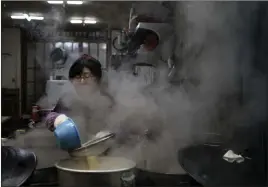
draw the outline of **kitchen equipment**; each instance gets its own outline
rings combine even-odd
[[[1,138],[1,145],[3,146],[8,140],[8,138]]]
[[[140,62],[142,63],[137,63],[133,64],[133,75],[141,78],[146,85],[151,85],[156,79],[156,70],[154,66],[152,64],[146,63]]]
[[[38,112],[40,109],[40,107],[36,105],[34,105],[33,107],[32,105],[32,110],[31,119],[35,122],[39,122],[40,120],[40,118]]]
[[[15,131],[15,137],[19,137],[20,135],[24,135],[26,132],[26,130],[24,129],[19,129]]]
[[[52,69],[50,71],[50,78],[46,83],[46,93],[48,101],[51,106],[56,105],[61,95],[61,91],[63,87],[64,86],[69,83],[68,78],[68,71],[65,69],[69,67],[69,64],[65,64],[68,62],[68,52],[65,50],[59,47],[57,47],[52,50],[50,54],[51,65]]]
[[[218,177],[222,177],[221,180],[225,180],[227,176],[219,175],[217,178],[213,179],[209,176],[214,172],[216,172],[216,168],[221,172],[222,172],[222,168],[218,168],[220,167],[216,165],[211,161],[218,157],[218,160],[222,162],[226,162],[221,158],[225,151],[219,152],[211,151],[212,149],[216,149],[219,151],[219,147],[213,147],[206,145],[200,144],[202,145],[196,145],[187,147],[183,149],[179,150],[178,155],[179,162],[184,170],[188,173],[196,180],[201,184],[205,186],[209,184],[209,180],[210,182],[213,180],[214,182],[219,179]],[[197,163],[197,158],[200,163]]]
[[[109,147],[109,145],[110,145],[108,140],[109,140],[115,136],[115,134],[113,133],[107,133],[109,134],[105,134],[101,137],[95,137],[94,139],[90,140],[82,145],[80,148],[73,150],[69,151],[70,156],[75,157],[92,156],[96,156],[100,155],[106,151]]]
[[[81,147],[81,142],[78,129],[77,128],[74,122],[69,118],[68,119],[61,123],[62,124],[57,125],[54,131],[57,141],[57,143],[61,149],[66,150],[75,149],[79,147]]]
[[[60,65],[65,63],[68,56],[67,52],[64,49],[60,48],[55,48],[50,54],[51,61],[54,63],[59,64],[60,64]]]
[[[180,150],[178,156],[179,162],[184,170],[192,176],[197,181],[204,186],[261,186],[262,178],[262,171],[259,166],[258,160],[250,159],[245,160],[243,163],[230,163],[225,161],[222,157],[226,152],[226,149],[222,146],[218,147],[200,144],[198,145],[193,145]],[[255,154],[258,155],[258,153]]]
[[[207,158],[204,158],[207,162],[204,162],[209,165],[210,165],[211,161],[206,160],[213,157],[216,156],[214,151],[213,153],[215,154],[210,155],[212,153],[208,152],[207,155],[208,153],[207,157],[205,154],[206,151],[214,148],[220,150],[224,143],[224,139],[221,134],[220,134],[213,132],[203,132],[201,133],[199,132],[194,134],[193,145],[184,148],[179,150],[178,153],[179,157],[178,155],[179,162],[182,168],[191,176],[197,181],[204,186],[205,182],[205,180],[201,177],[204,177],[202,172],[202,168],[197,167],[193,166],[190,160],[193,158],[197,157],[196,158],[202,157],[202,158],[199,159],[203,159],[203,157]],[[193,167],[195,167],[195,171],[192,171]],[[224,150],[222,150],[222,155],[224,154]]]
[[[199,132],[197,133],[193,133],[192,145],[193,144],[201,144],[213,147],[218,147],[224,145],[224,144],[227,140],[226,137],[225,137],[218,133],[214,132]]]
[[[8,146],[2,146],[1,153],[1,164],[2,162],[1,171],[1,181],[2,186],[10,186],[14,187],[21,186],[31,175],[35,169],[37,164],[37,160],[35,154],[31,152],[22,149],[10,147]]]
[[[49,168],[36,169],[31,176],[24,184],[24,186],[43,186],[58,186],[58,182],[57,169],[56,167],[47,167]]]
[[[152,172],[138,169],[135,169],[136,172],[135,179],[136,186],[168,186],[173,187],[183,186],[181,187],[190,186],[202,186],[199,184],[187,174],[178,174],[174,175],[159,173]],[[32,186],[39,187],[50,186],[57,187],[59,186],[58,181],[57,168],[55,167],[50,167],[48,168],[42,168],[44,169],[35,170],[33,175],[28,179],[26,183],[24,183],[24,186]]]
[[[135,173],[134,169],[136,165],[133,161],[124,158],[118,157],[90,157],[94,159],[86,159],[86,157],[77,157],[75,158],[67,159],[59,161],[55,166],[57,167],[58,171],[59,182],[60,186],[65,187],[72,187],[77,186],[81,187],[96,186],[123,187],[131,187],[135,186]]]
[[[200,184],[195,181],[192,177],[187,174],[184,173],[180,174],[169,174],[151,171],[150,171],[143,169],[137,168],[136,171],[136,185],[139,186],[184,186],[201,186]]]

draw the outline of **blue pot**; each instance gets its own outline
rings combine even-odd
[[[76,149],[80,147],[81,147],[81,142],[78,129],[77,128],[74,122],[69,118],[57,126],[55,130],[54,129],[54,134],[56,138],[57,142],[57,144],[61,149],[65,150],[69,150]]]

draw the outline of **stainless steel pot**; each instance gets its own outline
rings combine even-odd
[[[89,187],[93,186],[95,187],[99,186],[120,187],[131,187],[135,186],[135,168],[136,164],[132,161],[124,158],[116,157],[77,157],[75,158],[67,159],[59,161],[55,166],[57,167],[58,171],[59,184],[63,187],[77,187],[75,186],[84,187]]]

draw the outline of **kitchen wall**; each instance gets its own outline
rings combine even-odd
[[[31,109],[32,104],[36,103],[46,92],[46,82],[49,78],[52,72],[52,64],[49,58],[50,52],[56,47],[61,47],[70,53],[79,54],[89,54],[98,59],[101,63],[104,69],[106,66],[106,43],[102,42],[103,43],[80,42],[83,45],[79,45],[79,42],[66,41],[64,42],[39,42],[35,43],[31,42],[28,42],[27,47],[28,54],[27,55],[27,84],[26,82],[27,88],[27,110]],[[68,72],[64,73],[64,74],[68,75]]]
[[[4,28],[2,31],[2,40],[1,44],[2,48],[2,54],[1,58],[2,62],[2,87],[5,88],[20,88],[21,86],[21,77],[20,79],[21,73],[21,42],[20,29],[12,28]]]
[[[260,18],[259,29],[257,33],[256,34],[258,39],[257,45],[258,47],[256,53],[256,62],[255,66],[258,71],[262,73],[261,76],[251,75],[253,77],[258,78],[262,78],[262,81],[257,81],[251,83],[255,85],[253,90],[252,88],[251,91],[251,95],[255,95],[256,97],[255,104],[253,109],[255,116],[259,117],[263,120],[264,120],[262,132],[263,134],[262,138],[265,152],[264,156],[266,157],[265,161],[262,163],[266,163],[265,170],[266,182],[265,184],[267,187],[268,183],[268,128],[267,124],[268,118],[268,98],[267,100],[268,92],[268,65],[267,61],[268,57],[268,27],[267,23],[268,19],[268,6],[267,2],[262,2],[260,6],[260,12],[259,16]],[[250,89],[250,86],[246,87]]]
[[[22,56],[21,45],[22,41],[21,34],[22,31],[18,28],[2,28],[2,54],[1,58],[2,62],[2,102],[3,114],[8,115],[15,113],[19,116],[22,112],[22,99],[26,105],[26,111],[30,112],[32,104],[36,103],[41,96],[45,93],[45,86],[50,74],[52,66],[51,62],[49,60],[49,54],[54,47],[62,47],[71,52],[78,53],[83,53],[90,54],[96,58],[99,59],[102,64],[104,69],[106,68],[107,54],[106,45],[105,40],[101,41],[86,41],[81,40],[81,49],[79,49],[79,42],[74,42],[68,41],[60,42],[30,41],[25,38],[24,42],[26,42],[24,52],[26,57],[24,70],[22,71]],[[22,97],[21,90],[25,88],[25,99]],[[27,77],[23,82],[22,78],[22,73]]]
[[[16,28],[3,28],[1,35],[2,40],[1,45],[2,50],[1,55],[1,66],[2,68],[1,73],[2,73],[1,77],[2,81],[1,80],[2,85],[1,87],[4,93],[2,95],[2,107],[4,107],[6,115],[11,115],[12,113],[16,113],[16,115],[19,115],[21,110],[21,53],[21,33],[20,29]],[[11,108],[6,108],[11,106]]]

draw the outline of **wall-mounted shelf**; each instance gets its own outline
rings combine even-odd
[[[96,42],[102,42],[107,41],[108,37],[108,32],[107,30],[99,31],[92,31],[88,32],[82,31],[69,31],[55,32],[55,30],[54,30],[50,32],[41,31],[40,29],[35,29],[37,30],[30,30],[30,32],[27,32],[27,36],[30,41],[39,41],[54,42],[58,41],[65,42],[63,41],[70,42],[70,41],[77,42],[82,42],[87,41]]]

